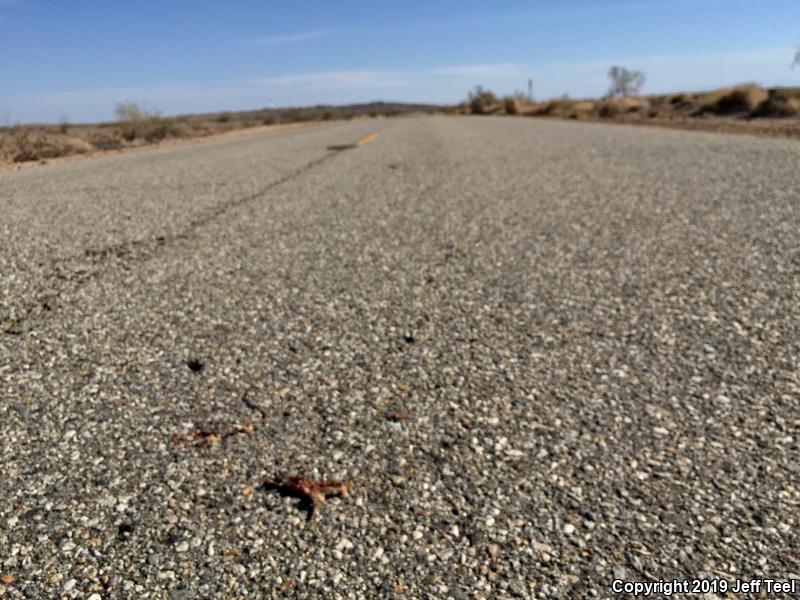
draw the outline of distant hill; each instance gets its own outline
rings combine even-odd
[[[175,118],[180,120],[205,122],[211,120],[220,122],[231,121],[244,121],[259,122],[263,124],[270,124],[316,120],[324,120],[345,119],[363,116],[395,116],[408,113],[429,113],[441,111],[443,107],[429,104],[413,104],[394,102],[371,102],[358,104],[340,105],[320,105],[300,107],[267,108],[243,111],[230,111],[192,115],[186,115]]]

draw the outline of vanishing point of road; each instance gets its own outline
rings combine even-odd
[[[71,162],[0,175],[0,596],[4,598],[610,598],[612,580],[800,578],[800,144],[788,140],[517,118],[410,117],[352,122]],[[263,486],[278,473],[353,480],[349,497],[328,499],[309,521],[302,502]]]

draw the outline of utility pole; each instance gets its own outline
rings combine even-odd
[[[529,77],[528,82],[528,103],[532,103],[533,99],[532,90],[533,92],[533,79]]]

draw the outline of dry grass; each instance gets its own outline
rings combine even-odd
[[[796,89],[774,89],[769,91],[769,97],[755,109],[753,116],[761,118],[795,118],[800,116],[800,90]]]
[[[748,115],[757,109],[763,102],[767,100],[769,95],[768,91],[754,84],[747,84],[733,88],[716,90],[701,96],[698,101],[697,114],[704,114],[711,113],[717,115],[728,115],[739,114]]]
[[[18,163],[86,153],[92,151],[92,146],[84,140],[63,135],[52,135],[47,131],[18,127],[7,128],[0,133],[0,161]]]

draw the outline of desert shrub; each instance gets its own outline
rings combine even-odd
[[[231,121],[232,119],[232,114],[229,112],[225,112],[217,116],[216,121],[220,123],[227,123]]]
[[[734,89],[729,93],[721,97],[717,104],[717,111],[723,113],[730,113],[744,111],[749,112],[754,110],[763,102],[768,99],[768,93],[762,88],[755,86],[749,86],[747,87]]]
[[[484,90],[481,86],[476,86],[473,90],[468,93],[468,98],[470,107],[470,111],[472,114],[481,115],[489,113],[498,102],[497,98],[494,93],[488,90]]]
[[[599,103],[598,114],[602,117],[611,118],[628,114],[645,113],[650,107],[649,102],[645,99],[634,97],[625,97],[621,98],[610,98]]]
[[[680,93],[671,97],[669,101],[671,105],[683,104],[691,100],[691,96],[686,93]]]
[[[579,100],[572,103],[572,108],[575,112],[584,113],[588,114],[594,111],[596,107],[596,102],[592,100]]]
[[[591,115],[596,104],[592,101],[578,101],[565,99],[563,98],[549,101],[537,104],[526,110],[526,114],[534,116],[547,116],[580,120],[585,120]]]
[[[261,123],[264,125],[273,125],[277,123],[278,121],[275,117],[271,116],[267,116],[262,119]]]
[[[66,134],[68,132],[69,124],[68,117],[64,116],[60,118],[59,123],[57,127],[57,131],[62,134]]]
[[[144,124],[141,130],[141,137],[149,143],[161,140],[169,136],[177,137],[181,135],[181,130],[179,126],[171,120],[160,118],[153,118]]]
[[[122,147],[123,143],[119,136],[114,134],[97,133],[89,137],[89,142],[95,149],[102,150],[115,150]]]
[[[130,142],[136,139],[142,139],[148,142],[158,141],[168,136],[179,136],[182,132],[179,126],[171,120],[162,118],[159,111],[142,109],[137,103],[131,102],[117,103],[115,111],[119,125],[119,132],[123,139]]]
[[[546,116],[567,117],[571,115],[573,111],[573,104],[570,100],[554,100],[546,102],[541,106],[534,110],[534,114],[539,115]]]
[[[616,117],[624,113],[619,103],[611,102],[602,102],[599,107],[598,114],[602,117],[607,118],[611,118]]]
[[[120,122],[137,121],[141,120],[149,116],[154,116],[152,113],[149,113],[143,109],[135,102],[121,102],[116,105],[115,110],[115,115]],[[155,116],[159,114],[156,111]]]
[[[503,106],[505,114],[514,115],[519,114],[519,110],[517,100],[514,96],[506,96],[503,100]]]
[[[297,110],[290,110],[282,115],[281,120],[282,122],[291,123],[303,121],[307,120],[305,116],[301,111]]]
[[[749,113],[753,111],[763,102],[768,99],[769,93],[759,86],[752,84],[746,84],[739,87],[716,90],[702,96],[696,114],[711,114],[726,115],[740,113]]]
[[[46,135],[36,135],[24,130],[15,133],[11,141],[10,155],[13,162],[24,162],[41,160],[63,156],[82,152],[82,150],[66,143],[60,142],[51,138]]]
[[[320,120],[327,121],[333,120],[337,117],[336,116],[335,112],[331,110],[326,110],[319,116]]]
[[[120,134],[124,140],[129,141],[129,142],[134,140],[138,137],[140,137],[139,132],[140,129],[138,125],[133,122],[125,122],[120,125]]]
[[[11,149],[10,153],[13,162],[22,162],[36,160],[40,157],[37,149],[36,144],[28,132],[23,131],[14,135],[11,144]]]
[[[787,118],[800,115],[800,96],[793,94],[788,90],[779,88],[770,90],[768,98],[755,108],[751,116],[758,117]]]
[[[697,100],[694,95],[687,93],[679,93],[667,98],[662,98],[660,102],[656,102],[661,105],[661,107],[667,111],[674,111],[691,112],[697,109]]]

